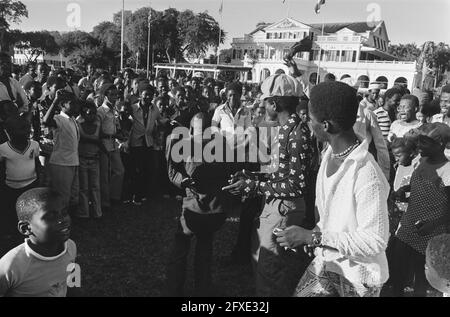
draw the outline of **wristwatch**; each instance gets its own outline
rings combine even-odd
[[[311,246],[315,248],[320,247],[322,247],[322,233],[318,231],[314,231],[313,233],[312,231],[312,241]]]

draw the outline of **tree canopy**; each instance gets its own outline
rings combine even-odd
[[[26,7],[22,2],[14,0],[0,0],[0,49],[4,49],[11,45],[10,41],[15,38],[8,34],[11,23],[20,23],[23,18],[28,18],[28,11]]]
[[[20,48],[25,50],[25,55],[29,62],[35,62],[37,58],[41,55],[48,54],[59,54],[59,47],[55,40],[54,36],[48,31],[31,31],[33,32],[17,33],[18,36],[14,39],[16,47]]]

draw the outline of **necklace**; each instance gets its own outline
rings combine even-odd
[[[354,149],[360,145],[360,141],[357,139],[355,143],[349,146],[347,149],[340,153],[334,154],[333,152],[331,155],[332,158],[342,160],[346,158]]]

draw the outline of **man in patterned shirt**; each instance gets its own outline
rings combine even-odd
[[[307,204],[304,198],[308,189],[309,177],[308,173],[312,155],[312,146],[310,138],[310,132],[307,124],[303,124],[296,112],[296,108],[299,102],[299,98],[302,94],[302,85],[296,78],[283,74],[271,76],[264,81],[261,88],[263,93],[261,99],[268,105],[274,105],[278,114],[280,125],[278,137],[278,151],[274,150],[272,154],[272,163],[278,166],[277,172],[266,175],[265,179],[245,171],[237,174],[232,178],[237,181],[223,189],[235,195],[251,196],[256,195],[265,196],[266,202],[257,226],[257,231],[259,252],[257,252],[256,279],[257,296],[290,296],[300,278],[307,263],[304,254],[281,248],[277,246],[273,230],[277,228],[283,228],[293,224],[304,225]]]

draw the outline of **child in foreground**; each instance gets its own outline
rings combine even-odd
[[[0,259],[0,297],[65,297],[67,293],[68,266],[76,260],[76,244],[69,238],[71,221],[66,208],[60,195],[46,188],[36,188],[26,192],[19,197],[16,205],[18,220],[18,228],[21,234],[26,237],[25,242],[10,251]]]
[[[419,152],[423,159],[412,175],[409,188],[411,192],[407,210],[401,218],[399,228],[396,233],[394,249],[395,256],[393,269],[394,296],[403,296],[408,276],[408,269],[412,268],[415,276],[414,295],[420,297],[426,296],[427,282],[423,268],[425,264],[425,252],[430,239],[446,232],[450,221],[450,163],[444,155],[445,145],[450,141],[450,127],[442,123],[433,123],[424,125],[418,129],[417,143]]]
[[[428,281],[434,288],[443,293],[443,297],[450,297],[450,234],[442,234],[431,239],[428,244],[426,251],[426,257],[425,274]]]

